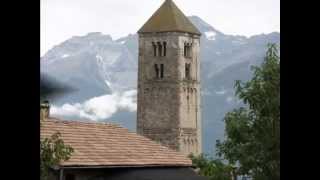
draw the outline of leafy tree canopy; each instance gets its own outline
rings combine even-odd
[[[269,44],[265,59],[260,67],[253,67],[254,72],[253,77],[250,81],[246,82],[236,81],[235,86],[237,96],[243,101],[246,106],[227,113],[224,119],[226,126],[225,130],[226,136],[226,140],[222,142],[217,141],[217,154],[221,157],[227,159],[230,163],[238,166],[238,173],[244,175],[246,174],[252,176],[253,179],[260,180],[280,179],[280,57],[278,54],[278,47],[274,44]]]
[[[233,170],[232,166],[228,165],[227,165],[220,160],[216,159],[213,159],[205,155],[201,154],[202,155],[196,156],[191,155],[189,156],[192,160],[193,165],[198,168],[199,172],[199,175],[209,177],[210,179],[211,180],[230,180],[232,175],[232,170]]]
[[[40,141],[40,176],[41,180],[47,180],[48,176],[49,170],[60,163],[63,159],[63,161],[68,160],[73,152],[74,151],[72,147],[68,145],[65,145],[63,141],[60,137],[62,135],[58,132],[54,134],[49,138],[45,138],[41,140]]]

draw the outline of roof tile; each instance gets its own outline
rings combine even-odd
[[[59,131],[63,140],[64,140],[65,144],[69,145],[74,148],[74,152],[68,161],[61,162],[61,166],[152,166],[191,166],[191,160],[183,154],[170,149],[155,142],[147,138],[128,131],[128,130],[117,125],[104,123],[91,123],[75,121],[65,121],[54,119],[48,119],[41,124],[41,138],[45,138],[50,136],[54,133]]]

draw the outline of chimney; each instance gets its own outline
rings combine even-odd
[[[43,101],[40,105],[40,120],[42,121],[48,118],[49,116],[50,110],[50,106],[49,101]]]

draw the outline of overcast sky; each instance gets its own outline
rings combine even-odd
[[[54,46],[62,42],[75,35],[84,35],[90,32],[100,32],[111,35],[113,40],[136,32],[160,6],[165,0],[41,0],[41,55]],[[280,0],[173,0],[177,5],[187,16],[194,15],[198,16],[218,30],[226,34],[251,36],[257,34],[268,33],[276,31],[280,32]]]

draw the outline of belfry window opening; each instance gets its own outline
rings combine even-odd
[[[164,64],[161,64],[160,67],[160,72],[161,70],[160,77],[162,80],[164,77]]]
[[[156,43],[152,42],[153,50],[154,57],[155,56],[157,56],[157,47]]]
[[[163,79],[164,77],[164,64],[160,64],[160,69],[158,64],[154,64],[155,74],[156,79]]]
[[[162,46],[161,42],[156,43],[158,44],[158,54],[161,58],[162,54]]]
[[[188,47],[187,56],[187,57],[191,57],[192,45],[192,43],[190,43]]]
[[[164,48],[163,56],[166,56],[166,44],[167,46],[166,42],[163,42],[163,50]]]
[[[186,57],[190,57],[188,56],[189,52],[189,44],[187,42],[186,49]]]
[[[189,63],[185,63],[185,77],[186,79],[190,79],[190,78],[191,64]]]
[[[154,65],[156,78],[159,78],[159,69],[158,64],[156,64]]]
[[[184,57],[186,57],[190,58],[191,57],[192,43],[184,43]]]
[[[166,56],[167,52],[167,42],[152,42],[153,51],[153,55],[154,57],[158,56],[162,57],[160,56]]]

